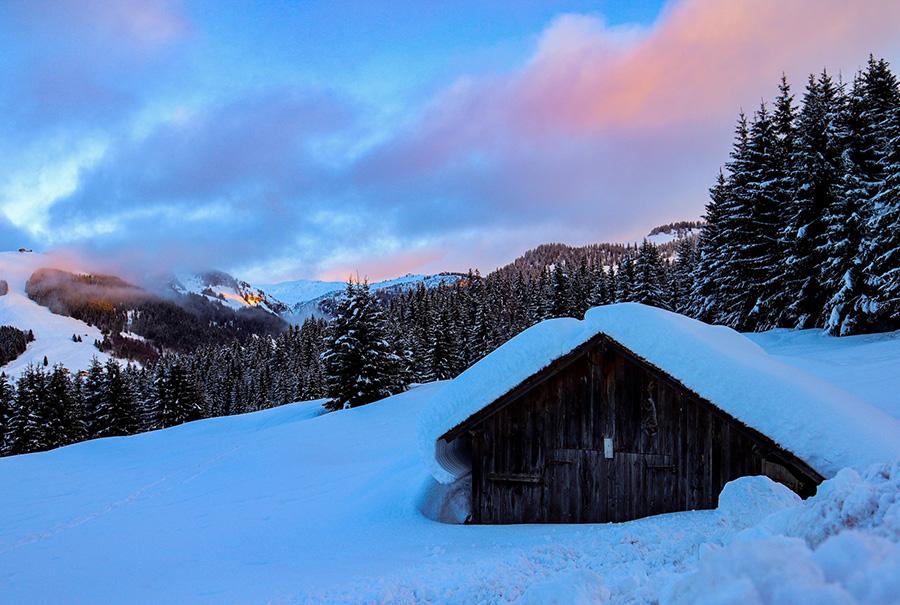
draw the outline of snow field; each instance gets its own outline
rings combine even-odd
[[[300,403],[240,416],[207,420],[131,437],[95,440],[44,453],[0,459],[0,602],[257,603],[661,603],[798,602],[792,586],[806,587],[822,603],[889,603],[897,566],[900,512],[897,464],[878,466],[865,473],[841,471],[807,502],[764,477],[744,478],[725,486],[719,510],[677,513],[620,524],[596,525],[469,526],[438,523],[422,513],[437,489],[416,450],[416,416],[448,383],[431,383],[365,407],[322,415],[321,402]]]

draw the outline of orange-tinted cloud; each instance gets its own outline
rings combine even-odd
[[[741,107],[752,113],[762,99],[774,96],[782,72],[787,73],[799,102],[808,73],[828,69],[850,78],[872,52],[895,63],[900,56],[900,1],[850,2],[835,0],[688,0],[670,4],[650,27],[610,27],[597,15],[562,15],[549,24],[539,38],[532,56],[517,69],[503,74],[461,78],[441,93],[412,125],[361,162],[355,176],[369,198],[390,200],[397,205],[401,231],[443,235],[453,229],[470,230],[476,225],[487,241],[499,230],[514,229],[525,236],[507,254],[508,259],[526,247],[547,241],[581,242],[603,240],[627,234],[638,238],[655,223],[700,217],[707,198],[707,190],[727,153],[735,118]]]
[[[685,120],[701,120],[712,115],[733,114],[735,105],[761,96],[783,70],[796,76],[827,66],[853,68],[863,63],[868,53],[896,51],[900,19],[900,3],[892,1],[847,2],[840,0],[791,1],[771,0],[690,0],[670,5],[652,29],[626,36],[594,17],[569,15],[559,18],[545,31],[538,51],[513,92],[524,101],[519,105],[520,117],[539,116],[546,122],[588,129],[656,128]]]

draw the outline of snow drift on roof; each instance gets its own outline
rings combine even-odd
[[[847,465],[861,469],[872,463],[900,460],[900,422],[836,386],[776,360],[749,339],[726,327],[714,326],[667,311],[635,303],[623,303],[590,309],[583,321],[568,318],[544,321],[516,336],[457,377],[436,395],[419,417],[419,441],[430,471],[440,482],[449,483],[468,472],[455,445],[440,441],[440,437],[556,360],[602,332],[737,419],[763,433],[828,477]]]

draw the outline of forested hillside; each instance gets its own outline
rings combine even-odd
[[[226,343],[235,339],[242,340],[254,335],[274,336],[286,329],[286,324],[276,316],[260,308],[250,307],[235,310],[194,293],[176,294],[173,299],[164,298],[113,276],[78,274],[45,267],[34,272],[26,283],[26,292],[31,299],[58,314],[76,318],[103,331],[104,338],[96,344],[99,350],[110,352],[117,356],[146,363],[153,360],[163,351],[191,351],[202,345]]]

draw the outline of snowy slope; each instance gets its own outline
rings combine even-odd
[[[700,232],[700,228],[694,228],[692,229],[673,230],[666,232],[660,232],[652,235],[648,235],[646,239],[657,246],[676,241],[685,238],[698,236]]]
[[[792,493],[764,478],[744,478],[725,487],[719,510],[679,513],[616,525],[570,526],[471,526],[437,523],[421,512],[434,510],[439,495],[415,448],[415,419],[423,404],[446,387],[438,382],[368,406],[324,415],[316,401],[236,417],[213,419],[132,437],[96,440],[45,453],[0,459],[0,602],[7,603],[592,603],[608,599],[614,603],[722,603],[797,602],[792,590],[817,603],[850,603],[879,594],[890,596],[898,560],[900,466],[879,468],[864,476],[848,470],[826,484],[822,494],[802,505]]]
[[[307,300],[300,300],[292,305],[289,311],[282,314],[283,318],[293,324],[300,324],[309,317],[330,319],[330,311],[343,293],[346,287],[345,283],[340,283],[337,289],[330,290],[315,298]],[[441,273],[434,275],[416,275],[410,274],[397,278],[369,284],[373,291],[391,294],[398,294],[417,287],[421,283],[427,288],[432,288],[447,284],[452,284],[462,279],[463,275],[455,273]],[[311,282],[302,280],[298,282],[285,282],[262,287],[268,291],[279,292],[289,300],[293,300],[293,296],[315,291],[314,284],[321,283],[323,288],[328,284],[332,284],[336,282]]]
[[[270,284],[264,284],[257,286],[262,290],[288,305],[293,307],[328,296],[339,295],[346,288],[346,282],[308,280],[294,280]],[[420,282],[429,288],[444,284],[451,284],[460,279],[462,275],[450,273],[431,275],[409,274],[396,278],[370,283],[372,291],[383,290],[389,290],[396,291],[404,289],[415,288]]]
[[[77,370],[89,367],[92,356],[104,361],[110,357],[93,346],[94,339],[102,339],[101,331],[79,320],[51,313],[48,309],[29,299],[25,293],[25,283],[34,271],[52,261],[40,253],[1,252],[0,257],[0,277],[9,283],[9,294],[0,297],[0,325],[11,325],[23,330],[32,329],[36,340],[28,344],[26,352],[1,369],[10,376],[16,376],[30,363],[42,363],[45,355],[51,365],[59,363],[70,369]],[[82,342],[72,342],[72,334],[82,335]]]
[[[816,329],[798,331],[779,329],[762,333],[745,335],[779,360],[841,387],[869,403],[900,419],[900,331],[891,333],[836,337],[831,337]]]
[[[288,306],[276,297],[248,283],[222,271],[208,271],[197,273],[183,273],[176,275],[168,280],[166,287],[179,294],[195,294],[203,297],[210,301],[219,303],[236,311],[251,307],[257,307],[276,315],[280,315],[288,310]]]
[[[312,300],[329,293],[342,290],[345,282],[331,281],[307,280],[302,279],[268,284],[259,284],[259,288],[279,300],[292,307],[298,304]]]

